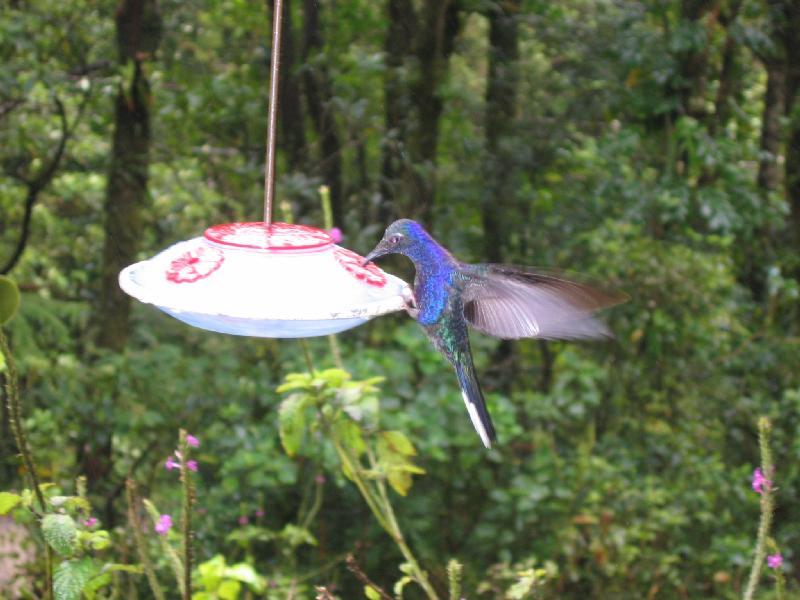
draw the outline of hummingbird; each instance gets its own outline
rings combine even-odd
[[[609,328],[593,315],[597,310],[622,302],[625,296],[602,291],[585,283],[563,278],[557,273],[510,265],[464,263],[459,261],[418,223],[409,219],[400,219],[391,224],[378,244],[363,260],[365,265],[386,254],[401,254],[412,260],[416,272],[412,295],[406,298],[407,312],[418,322],[433,345],[454,367],[468,414],[484,446],[490,449],[497,436],[476,374],[469,342],[468,325],[481,332],[500,339],[538,338],[543,339],[592,339],[612,337]]]

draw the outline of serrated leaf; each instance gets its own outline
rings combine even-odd
[[[75,522],[69,515],[57,514],[47,514],[42,521],[42,531],[45,539],[51,547],[63,556],[69,556],[74,552],[77,535],[77,530]]]
[[[279,410],[279,432],[282,445],[287,455],[294,456],[300,448],[305,430],[306,426],[305,414],[306,400],[306,396],[299,394],[292,394],[281,403]]]
[[[8,492],[0,492],[0,515],[6,515],[17,506],[22,503],[23,499],[22,495],[15,494]]]
[[[90,558],[84,558],[79,560],[66,560],[59,564],[54,573],[53,586],[55,600],[80,600],[84,586],[97,574],[97,567]],[[58,515],[47,515],[50,516],[60,516]]]

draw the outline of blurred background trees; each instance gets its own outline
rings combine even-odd
[[[321,225],[318,185],[330,185],[335,222],[345,233],[345,245],[364,254],[393,217],[420,218],[459,258],[569,268],[625,289],[632,301],[607,315],[618,339],[603,345],[522,341],[507,345],[475,335],[476,358],[502,443],[487,454],[476,441],[449,370],[406,316],[388,317],[341,336],[345,365],[358,379],[382,375],[382,427],[403,431],[414,443],[426,474],[396,506],[403,529],[441,591],[446,560],[456,556],[465,566],[465,594],[475,598],[481,581],[488,598],[514,565],[550,565],[545,597],[737,597],[743,584],[758,509],[747,480],[757,462],[756,417],[773,418],[779,495],[775,532],[791,573],[799,563],[791,549],[800,543],[800,404],[798,279],[800,270],[800,5],[796,0],[692,0],[651,2],[430,0],[285,1],[276,218]],[[6,2],[0,30],[0,268],[20,282],[23,306],[10,331],[28,403],[27,422],[44,477],[68,486],[77,475],[87,475],[92,501],[106,527],[123,526],[125,476],[135,476],[146,494],[168,504],[179,490],[162,466],[180,426],[201,437],[198,536],[200,558],[224,554],[230,563],[246,560],[264,574],[331,585],[345,598],[356,597],[359,584],[344,568],[343,554],[354,549],[369,577],[391,588],[401,558],[344,479],[326,470],[326,458],[288,458],[279,445],[276,388],[286,374],[306,367],[294,341],[239,339],[190,329],[146,306],[132,305],[115,286],[118,269],[218,222],[260,219],[269,57],[270,2],[143,0]],[[283,531],[320,486],[324,489],[321,507],[307,527],[316,542],[288,553],[258,528]],[[15,486],[20,476],[4,417],[0,440],[3,489]],[[325,341],[310,341],[316,366],[332,365]],[[410,266],[399,260],[383,266],[409,278]]]

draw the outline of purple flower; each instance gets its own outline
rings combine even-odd
[[[165,468],[168,470],[172,470],[180,467],[180,463],[179,463],[174,460],[172,455],[170,456],[169,456],[165,463]]]
[[[92,528],[93,527],[98,523],[98,519],[94,517],[89,517],[83,521],[83,525],[88,528]]]
[[[779,569],[782,565],[783,560],[782,556],[779,552],[774,554],[767,556],[767,563],[769,568],[775,569]]]
[[[160,517],[158,522],[155,526],[155,531],[160,535],[165,535],[171,528],[173,524],[171,516],[167,514],[162,514]]]
[[[262,509],[257,509],[255,512],[255,516],[258,518],[265,516],[265,511]]]
[[[186,439],[187,444],[191,447],[196,448],[200,446],[200,443],[198,439],[194,436],[190,434],[187,434]]]
[[[245,515],[243,515],[238,518],[238,523],[243,526],[248,524],[249,522],[249,518]]]
[[[752,479],[752,488],[756,493],[762,494],[766,491],[770,490],[772,485],[771,481],[765,477],[760,468],[756,468],[753,474]]]
[[[192,471],[197,472],[198,470],[198,464],[196,460],[188,460],[186,464],[187,468]]]
[[[341,242],[343,238],[343,233],[338,227],[334,227],[327,231],[333,240],[333,242],[337,244]]]

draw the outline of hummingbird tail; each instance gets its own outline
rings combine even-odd
[[[487,449],[491,448],[491,444],[497,440],[496,433],[472,364],[462,365],[457,364],[455,368],[464,401],[473,425]]]

